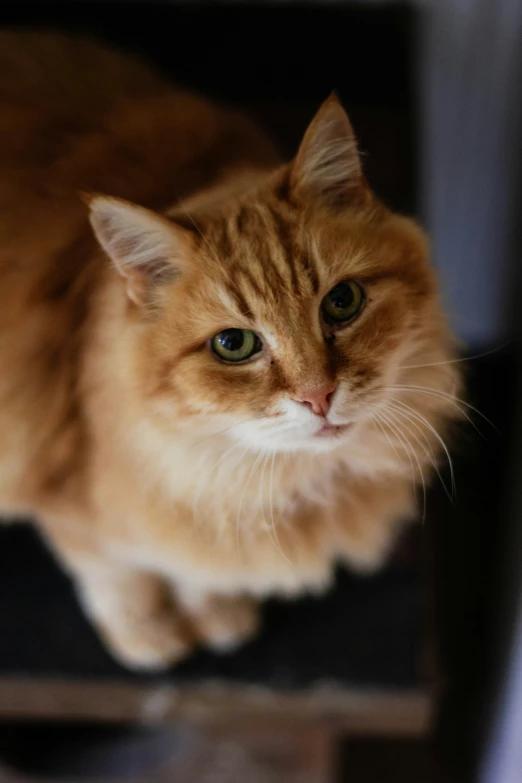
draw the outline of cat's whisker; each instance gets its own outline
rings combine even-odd
[[[267,451],[260,454],[263,458],[262,469],[261,467],[259,482],[259,505],[268,534],[272,542],[285,560],[290,563],[282,548],[278,539],[273,510],[273,474],[276,451]],[[269,474],[269,483],[268,494],[270,518],[270,524],[266,519],[264,513],[264,498],[265,494],[264,481],[265,474],[270,460],[272,458],[271,466]]]
[[[389,415],[393,417],[393,420],[405,427],[423,451],[430,462],[449,500],[453,503],[455,498],[446,485],[436,463],[433,451],[425,434],[420,427],[411,417],[408,413],[389,402],[386,407]],[[424,440],[425,444],[420,441],[407,425],[399,421],[399,419],[404,419],[416,429]]]
[[[413,420],[409,414],[390,401],[386,401],[383,405],[390,414],[395,413],[394,420],[398,414],[402,418],[406,419],[415,429],[423,439],[424,442],[419,441],[417,437],[412,433],[413,436],[428,458],[435,469],[437,470],[435,459],[435,455],[425,432],[423,432],[420,426]]]
[[[276,452],[272,451],[271,457],[272,456],[270,473],[269,494],[269,504],[271,524],[272,529],[276,546],[284,560],[292,566],[292,561],[287,556],[283,550],[278,538],[276,525],[274,517],[273,504],[273,487],[274,471]]]
[[[393,450],[400,462],[403,461],[400,456],[385,428],[382,424],[379,419],[379,415],[376,411],[371,415],[371,419],[377,424]],[[417,503],[417,485],[413,463],[411,456],[408,452],[407,454],[409,461],[411,474],[413,491],[415,500]]]
[[[260,498],[260,507],[262,512],[264,525],[270,539],[277,549],[277,538],[273,538],[271,523],[265,518],[265,504],[264,500],[265,496],[265,489],[263,485],[264,481],[265,471],[268,466],[272,453],[271,451],[267,451],[264,458],[259,490]],[[272,510],[269,504],[269,512],[272,513]],[[270,497],[268,493],[268,500],[270,505]]]
[[[379,415],[387,426],[392,430],[411,460],[411,454],[414,457],[417,464],[423,490],[423,513],[422,520],[424,526],[426,515],[427,499],[426,484],[420,461],[416,452],[412,447],[410,442],[407,437],[403,434],[395,424],[389,420],[388,416],[382,410]],[[411,461],[414,486],[416,482],[414,475],[413,461]]]
[[[236,516],[236,543],[239,557],[241,556],[240,539],[240,522],[244,498],[251,479],[253,476],[260,461],[263,456],[263,452],[259,452],[259,453],[251,466],[243,487]]]
[[[391,439],[386,430],[381,423],[378,412],[374,411],[374,412],[370,414],[370,420],[377,424],[379,428],[383,434],[400,462],[404,462],[403,461]],[[415,493],[415,478],[413,466],[413,463],[409,454],[407,454],[408,458],[409,458],[413,484]]]
[[[411,444],[405,441],[404,437],[401,433],[397,426],[390,422],[388,418],[382,410],[379,412],[374,411],[374,415],[378,417],[379,420],[392,431],[409,460],[413,483],[415,483],[415,472],[413,462],[411,458]],[[387,435],[389,441],[400,460],[397,450],[393,447],[393,443]],[[387,434],[384,429],[385,434]]]
[[[420,393],[428,394],[435,397],[442,399],[455,407],[469,422],[477,431],[480,434],[482,434],[470,417],[460,408],[459,404],[468,408],[473,411],[485,421],[500,435],[498,428],[482,412],[472,405],[454,395],[429,387],[410,385],[395,385],[386,388],[386,390],[416,391]]]
[[[388,417],[382,409],[380,412],[375,411],[374,414],[384,426],[384,431],[387,435],[385,427],[388,427],[399,443],[402,449],[408,458],[410,466],[413,481],[415,481],[415,471],[411,455],[412,452],[411,445],[406,441],[404,436],[396,425],[390,421]],[[393,442],[388,438],[393,448]],[[395,454],[398,454],[395,448]]]
[[[268,527],[268,522],[265,517],[265,511],[264,498],[265,494],[264,489],[264,478],[266,469],[268,465],[269,460],[270,452],[264,450],[262,465],[260,475],[258,493],[259,506],[262,514],[264,526]]]
[[[442,447],[446,455],[450,471],[451,481],[451,490],[454,497],[456,497],[456,488],[454,470],[451,455],[445,442],[438,432],[425,417],[405,402],[400,400],[395,400],[396,404],[408,411],[416,419],[424,424],[436,438]]]
[[[221,454],[219,458],[215,461],[209,471],[202,474],[199,479],[198,488],[193,499],[192,510],[193,521],[196,523],[197,513],[197,509],[203,488],[204,484],[208,484],[213,473],[226,458],[235,451],[239,449],[242,444],[239,442],[234,442],[231,447]],[[234,464],[232,470],[236,467],[249,450],[249,446],[246,446],[241,453],[239,459]]]
[[[486,357],[499,352],[513,341],[508,340],[496,348],[467,357],[461,357],[453,359],[422,364],[406,365],[402,365],[397,369],[413,369],[430,367],[469,362],[478,359]]]

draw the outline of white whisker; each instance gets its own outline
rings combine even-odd
[[[469,403],[451,394],[429,387],[410,385],[395,385],[387,388],[387,390],[417,391],[426,394],[443,399],[454,406],[472,425],[482,436],[482,434],[469,416],[460,408],[459,403],[473,411],[489,424],[499,434],[498,428],[479,410]]]
[[[263,452],[260,452],[257,456],[252,465],[247,476],[242,492],[236,516],[236,544],[238,553],[241,557],[240,540],[239,532],[240,524],[240,520],[244,498],[247,488],[260,460],[263,456]]]
[[[390,437],[381,423],[378,413],[374,411],[370,416],[370,420],[376,423],[387,440],[392,449],[400,462],[404,462],[403,461],[398,452]],[[411,456],[407,453],[409,459],[413,485],[415,493],[416,487],[415,474],[412,461]]]
[[[411,460],[412,453],[417,465],[422,485],[423,493],[423,513],[422,520],[424,526],[426,515],[427,499],[426,484],[419,458],[407,437],[403,435],[395,424],[389,420],[388,416],[381,411],[380,416],[387,425],[395,434],[408,455],[411,463],[413,473],[413,463]]]
[[[411,415],[426,426],[439,442],[445,452],[450,471],[452,493],[455,498],[456,496],[456,489],[454,472],[452,459],[446,444],[445,442],[437,431],[429,422],[425,417],[416,410],[402,400],[395,400],[395,403],[411,413]]]
[[[274,470],[276,453],[272,450],[272,456],[270,473],[269,492],[269,505],[271,525],[276,545],[282,557],[291,565],[293,564],[284,552],[280,544],[277,532],[273,509],[273,488]]]
[[[392,403],[387,403],[387,408],[388,412],[398,424],[397,416],[407,421],[418,431],[425,441],[425,444],[421,442],[417,436],[404,424],[401,426],[405,426],[419,446],[424,452],[433,467],[446,494],[450,502],[454,503],[454,496],[448,489],[436,464],[435,457],[425,433],[424,433],[419,425],[412,419],[410,414],[400,408]]]
[[[227,456],[232,453],[242,445],[239,441],[238,443],[233,443],[231,447],[221,454],[219,458],[213,464],[209,471],[203,473],[199,478],[198,487],[193,499],[192,508],[192,513],[194,524],[196,521],[197,509],[203,488],[205,482],[209,483],[210,478],[214,472]],[[234,464],[234,468],[238,465],[240,461],[249,449],[248,445],[242,452],[239,459]]]
[[[468,357],[463,357],[442,361],[421,364],[407,365],[403,365],[398,369],[413,369],[440,366],[451,364],[463,363],[486,357],[501,351],[505,347],[510,344],[511,341],[507,341],[496,348]]]

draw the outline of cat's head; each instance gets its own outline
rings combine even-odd
[[[276,451],[324,451],[337,447],[377,418],[401,386],[424,386],[444,395],[451,393],[456,379],[449,363],[453,345],[441,314],[423,233],[412,220],[393,214],[372,195],[362,174],[355,138],[346,114],[336,98],[330,98],[321,108],[308,129],[294,161],[274,171],[256,175],[251,182],[236,188],[211,190],[162,216],[119,200],[96,196],[91,203],[91,220],[100,243],[113,260],[128,294],[127,328],[135,349],[137,374],[151,409],[168,426],[187,428],[204,437],[220,434],[242,441],[254,449]],[[424,408],[448,408],[447,402],[424,393]]]

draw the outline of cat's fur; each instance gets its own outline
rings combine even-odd
[[[280,164],[269,140],[245,118],[173,88],[143,66],[90,43],[46,35],[4,33],[0,35],[0,491],[1,512],[7,516],[32,516],[75,580],[83,606],[119,658],[132,666],[159,666],[178,660],[196,643],[228,648],[252,633],[256,625],[256,599],[269,594],[291,595],[328,586],[335,561],[371,569],[385,558],[400,522],[414,513],[414,490],[442,451],[438,434],[455,412],[454,395],[458,385],[453,342],[442,317],[423,234],[413,221],[393,214],[374,197],[362,177],[354,137],[346,115],[334,97],[324,104],[307,132],[294,163]],[[319,317],[321,299],[343,279],[357,279],[366,289],[366,307],[348,327],[327,335]],[[230,327],[255,329],[264,339],[266,348],[256,361],[234,367],[219,362],[206,344],[215,333]],[[329,415],[331,423],[352,425],[334,438],[315,435],[324,421],[299,400],[328,384],[337,385]]]

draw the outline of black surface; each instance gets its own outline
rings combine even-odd
[[[172,678],[183,682],[212,678],[270,684],[276,687],[304,687],[316,681],[337,680],[349,684],[379,684],[391,686],[410,686],[418,681],[420,625],[420,591],[418,577],[411,568],[397,566],[373,578],[355,578],[343,572],[339,574],[336,589],[323,599],[309,598],[295,602],[271,602],[266,605],[263,631],[260,637],[229,657],[201,652],[174,670]],[[119,668],[106,653],[77,606],[72,585],[59,570],[33,530],[20,525],[0,529],[0,674],[59,675],[95,677],[134,676]]]

